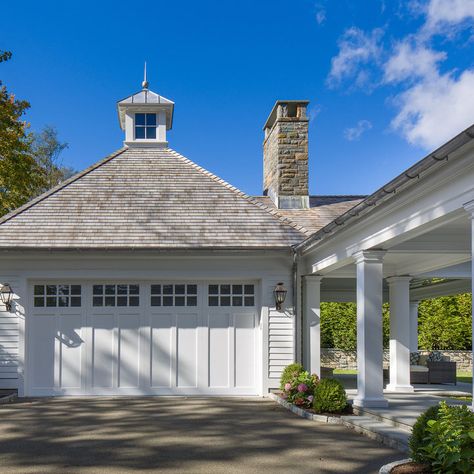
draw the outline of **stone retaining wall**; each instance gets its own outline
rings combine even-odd
[[[322,348],[321,351],[321,366],[349,370],[353,370],[357,369],[357,355],[356,351],[345,351],[337,349]],[[439,351],[444,356],[457,363],[457,370],[467,372],[472,372],[472,351]],[[389,361],[389,355],[388,350],[384,350],[384,367],[388,367]],[[428,355],[430,351],[419,350],[419,354]]]

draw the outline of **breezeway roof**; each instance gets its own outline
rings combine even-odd
[[[304,240],[307,234],[296,225],[192,162],[171,149],[124,148],[0,220],[0,248],[7,249],[86,249],[90,248],[99,249],[168,249],[201,248],[224,249],[286,248]]]

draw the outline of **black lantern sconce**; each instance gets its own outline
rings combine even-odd
[[[287,291],[282,282],[279,282],[276,286],[273,292],[274,293],[276,308],[279,312],[280,311],[285,300],[286,299]]]
[[[12,309],[12,305],[13,291],[9,283],[4,283],[1,289],[0,290],[0,297],[3,304],[5,305],[6,311],[10,312]]]

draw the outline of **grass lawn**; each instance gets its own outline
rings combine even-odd
[[[357,374],[357,370],[341,369],[335,369],[334,372],[334,374],[346,374],[353,375]]]
[[[457,374],[457,378],[458,382],[463,382],[472,384],[472,374],[469,372],[464,372],[458,371]],[[353,375],[357,374],[357,370],[339,369],[335,369],[333,374],[346,374]]]
[[[462,372],[458,371],[457,374],[457,378],[458,382],[463,382],[472,384],[472,373],[468,372]]]

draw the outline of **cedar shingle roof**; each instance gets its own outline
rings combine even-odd
[[[309,209],[277,209],[270,198],[266,196],[259,196],[253,198],[268,207],[275,210],[279,216],[288,219],[303,230],[307,236],[313,234],[356,205],[363,200],[366,196],[356,195],[340,195],[336,196],[309,196]]]
[[[126,148],[120,150],[0,220],[0,248],[106,248],[111,249],[140,248],[284,248],[300,242],[306,237],[306,233],[268,207],[238,190],[170,149],[150,149]]]

